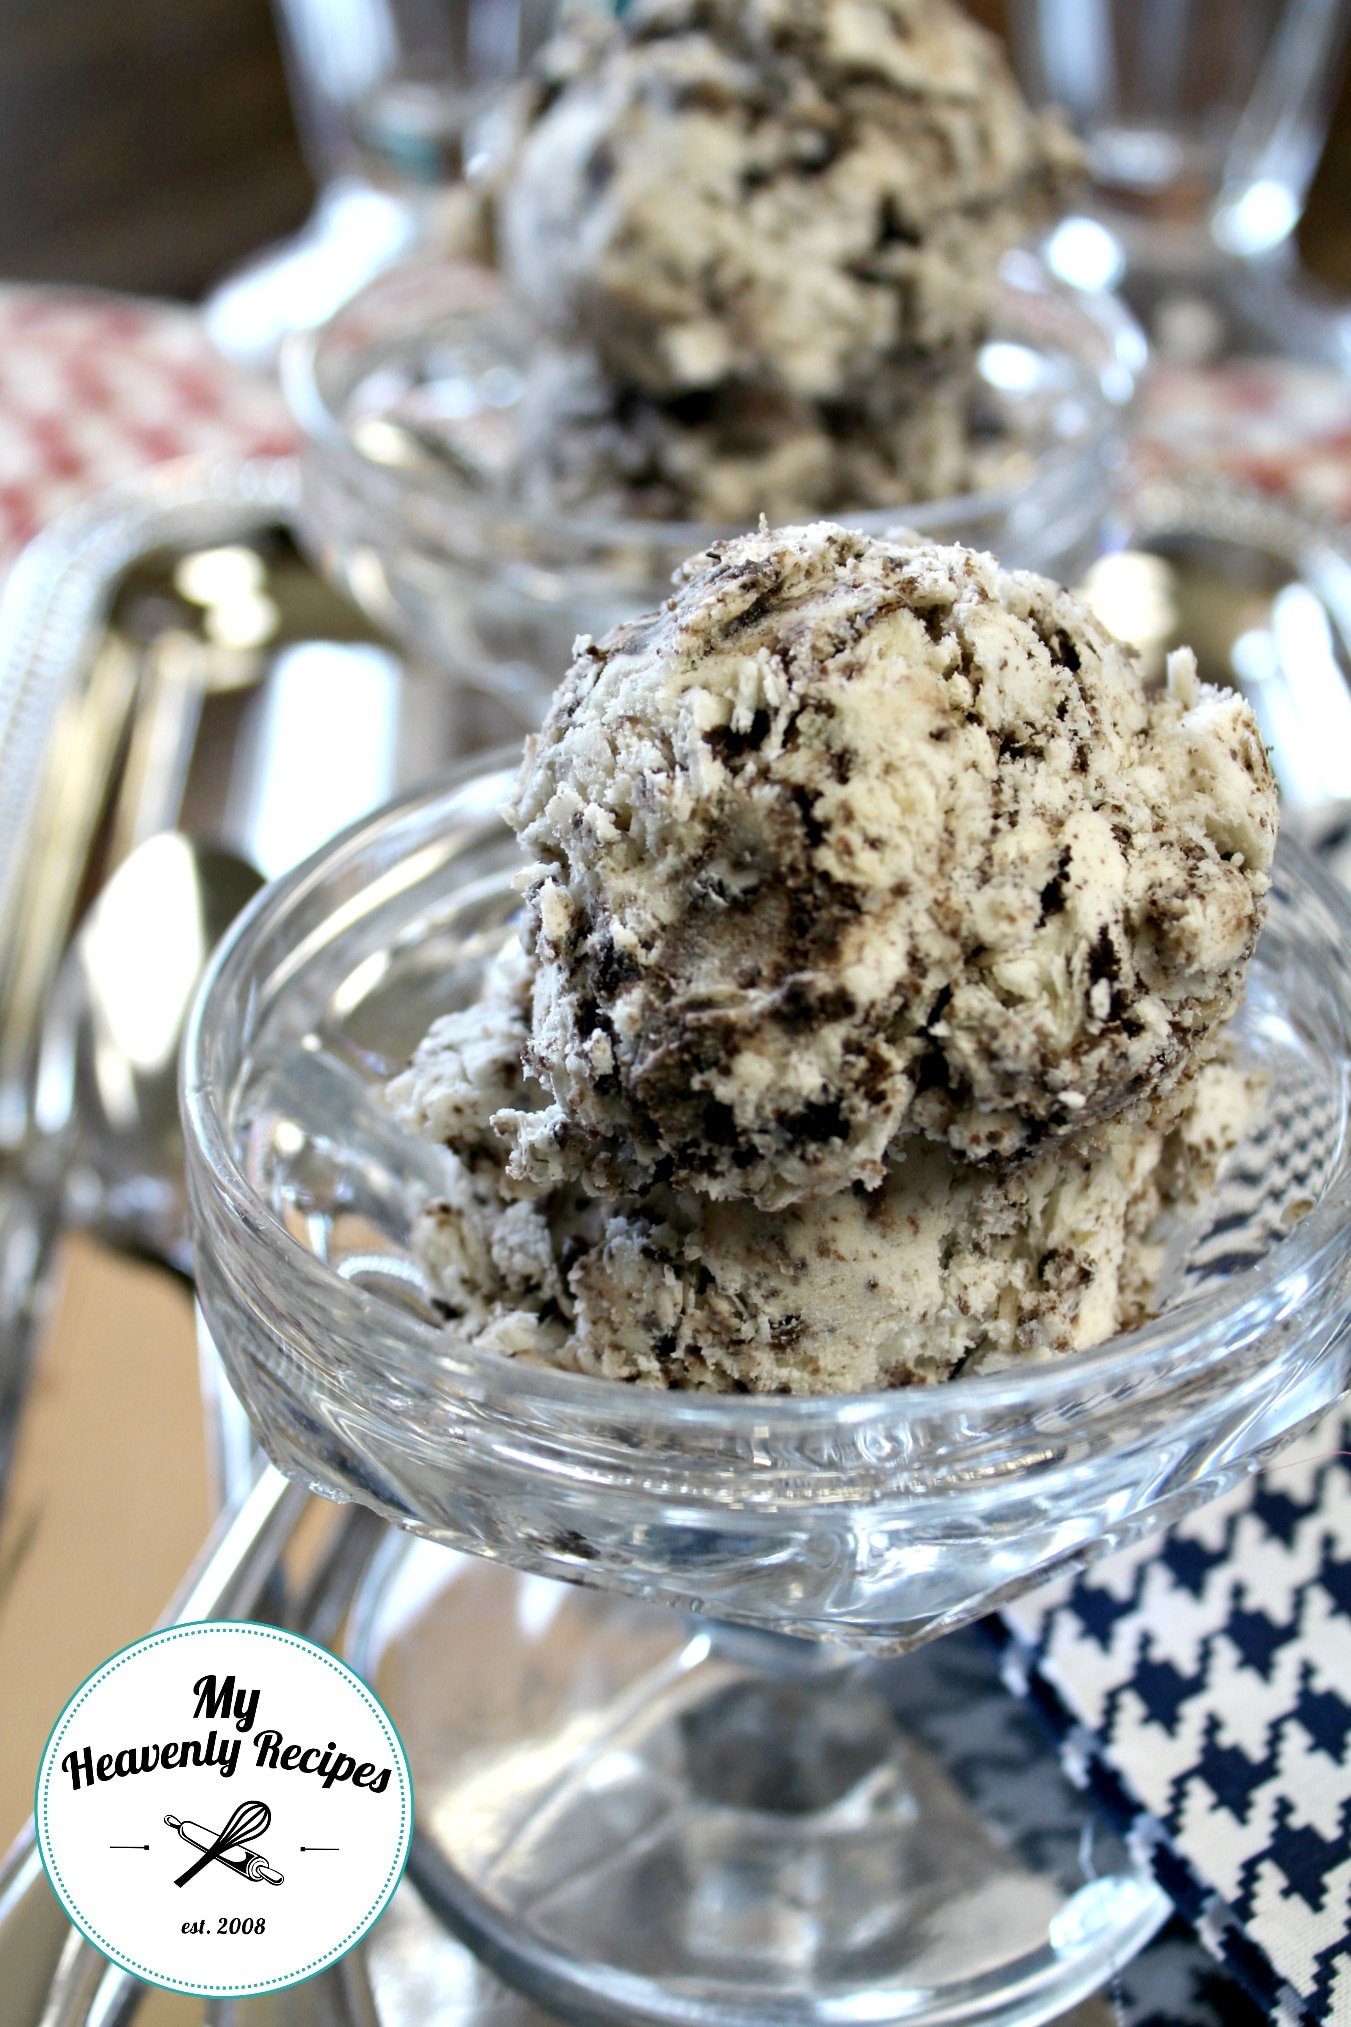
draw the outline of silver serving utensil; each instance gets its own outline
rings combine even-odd
[[[76,1222],[121,1247],[188,1273],[189,1246],[177,1093],[177,1062],[183,1028],[208,954],[261,881],[253,870],[231,854],[164,832],[136,849],[114,873],[91,907],[61,966],[41,1035],[32,1099],[33,1130],[20,1158],[0,1184],[0,1484],[3,1478],[49,1289],[52,1254],[63,1225]]]
[[[62,966],[42,1036],[35,1096],[35,1124],[49,1142],[71,1135],[73,1164],[67,1187],[67,1213],[125,1250],[142,1250],[186,1272],[191,1264],[176,1079],[182,1035],[202,972],[216,943],[262,884],[260,874],[233,853],[166,831],[141,844],[117,869],[94,901]]]

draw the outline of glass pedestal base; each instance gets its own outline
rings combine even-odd
[[[776,2027],[776,2023],[999,2023],[1005,2027],[1050,2020],[1102,1983],[1150,1938],[1168,1903],[1071,1790],[1034,1721],[999,1684],[991,1653],[978,1631],[956,1634],[901,1660],[876,1660],[688,1620],[662,1608],[533,1577],[409,1539],[396,1539],[373,1568],[353,1622],[352,1659],[388,1706],[411,1758],[418,1815],[410,1871],[428,1904],[500,1974],[556,2014],[580,2022]]]

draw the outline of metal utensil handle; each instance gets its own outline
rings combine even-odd
[[[47,1175],[24,1176],[17,1173],[0,1181],[0,1497],[9,1479],[9,1466],[52,1285],[52,1263],[63,1224],[61,1187]]]

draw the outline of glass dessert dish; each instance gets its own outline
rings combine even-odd
[[[580,631],[598,636],[616,621],[661,602],[680,563],[734,529],[685,521],[592,518],[575,510],[548,514],[520,507],[484,474],[511,470],[520,440],[524,342],[489,273],[462,264],[422,261],[391,272],[363,292],[319,332],[294,338],[283,361],[284,386],[305,438],[302,525],[323,568],[378,620],[446,670],[477,687],[543,704]],[[977,362],[981,399],[1008,453],[1000,482],[983,492],[831,516],[875,533],[902,523],[927,537],[993,550],[1008,566],[1032,568],[1073,583],[1095,553],[1112,505],[1131,404],[1146,355],[1140,330],[1115,298],[1059,283],[1033,254],[1014,253],[1002,265],[991,335]]]
[[[1281,849],[1266,927],[1235,1031],[1240,1058],[1268,1072],[1268,1100],[1196,1222],[1175,1236],[1155,1321],[1098,1349],[1004,1373],[861,1397],[677,1395],[509,1361],[437,1324],[409,1235],[419,1205],[440,1187],[439,1151],[397,1126],[382,1091],[437,1013],[468,1003],[512,913],[519,848],[498,815],[514,770],[499,769],[459,775],[367,821],[259,899],[219,954],[187,1040],[184,1098],[201,1304],[239,1395],[276,1463],[329,1496],[359,1501],[434,1544],[397,1542],[364,1605],[357,1657],[387,1690],[412,1752],[421,1813],[414,1872],[430,1902],[504,1974],[568,2018],[620,2022],[1034,2022],[1053,2018],[1143,1944],[1165,1909],[1160,1891],[1118,1851],[1092,1879],[1022,1869],[1006,1826],[989,1827],[929,1762],[906,1653],[1036,1583],[1172,1521],[1254,1469],[1344,1391],[1351,1238],[1348,1084],[1351,1044],[1351,905],[1295,847]]]

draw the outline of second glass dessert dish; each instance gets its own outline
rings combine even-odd
[[[1091,1901],[1040,1891],[1008,1909],[990,1853],[954,1835],[904,1743],[905,1682],[881,1703],[868,1673],[1031,1585],[1173,1520],[1253,1469],[1344,1391],[1351,1232],[1347,1076],[1351,1061],[1351,908],[1308,859],[1284,845],[1235,1037],[1241,1060],[1267,1072],[1267,1100],[1198,1218],[1175,1242],[1156,1320],[1097,1349],[999,1373],[863,1396],[675,1395],[510,1361],[441,1327],[411,1237],[419,1207],[442,1183],[435,1149],[398,1126],[383,1093],[437,1013],[470,1003],[513,909],[517,848],[498,815],[513,778],[506,766],[459,776],[361,826],[260,900],[221,954],[189,1039],[186,1106],[202,1306],[243,1401],[280,1466],[334,1497],[360,1500],[414,1533],[498,1563],[492,1609],[549,1652],[562,1700],[511,1710],[517,1735],[460,1767],[455,1806],[423,1819],[421,1875],[440,1910],[543,2002],[582,2020],[735,2021],[1046,2021],[1100,1982],[1160,1918],[1159,1895],[1123,1861]],[[465,1592],[451,1562],[419,1547],[366,1615],[374,1652],[425,1613],[429,1591]],[[450,1713],[472,1706],[483,1663],[453,1642],[434,1647],[445,1678],[418,1690]],[[568,1883],[575,1876],[621,1883],[601,1945]],[[579,1580],[600,1593],[584,1611],[540,1578]],[[730,1778],[770,1742],[777,1758],[763,1782]]]
[[[674,569],[730,529],[577,506],[547,510],[514,496],[509,476],[520,454],[531,339],[495,277],[468,264],[422,261],[393,272],[362,293],[319,333],[296,339],[283,365],[288,398],[305,435],[303,523],[326,570],[380,621],[460,680],[544,706],[552,680],[539,674],[565,667],[578,632],[596,633],[665,597]],[[1073,581],[1095,555],[1118,488],[1126,427],[1145,357],[1144,338],[1112,296],[1066,287],[1030,252],[1013,252],[1002,263],[989,336],[975,362],[990,483],[956,498],[906,500],[834,517],[875,532],[901,523],[937,541],[959,540],[992,550],[1006,562]],[[770,518],[809,518],[770,500]]]

